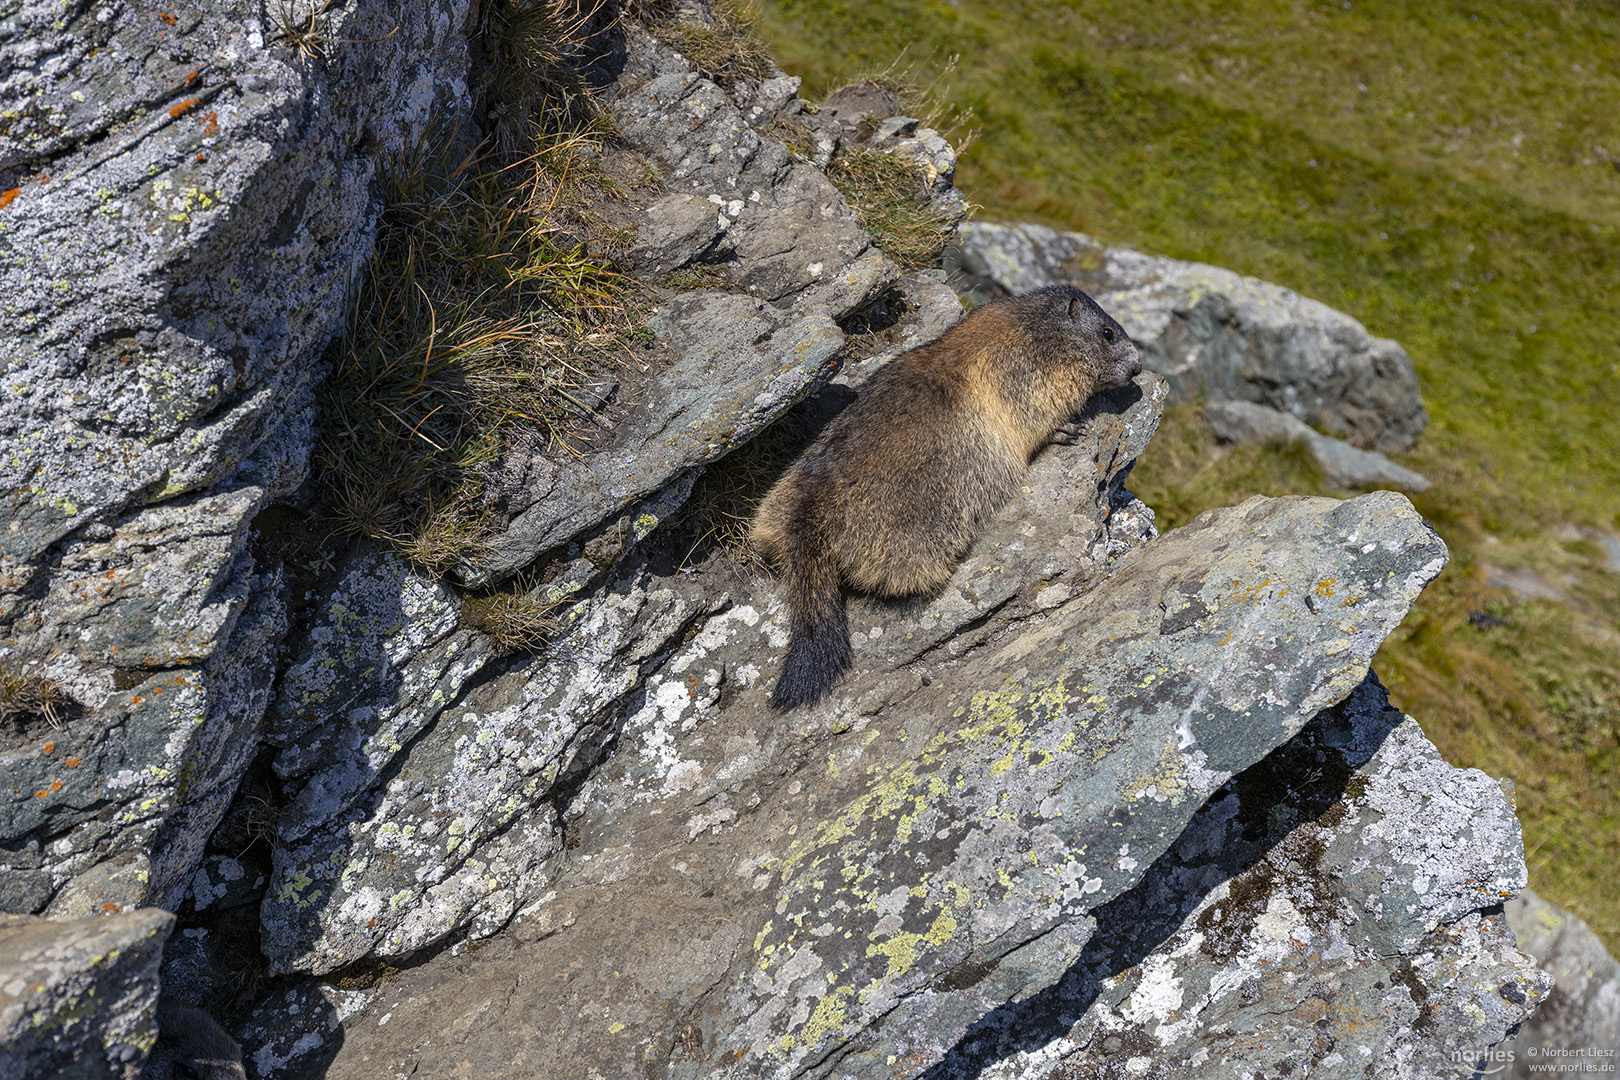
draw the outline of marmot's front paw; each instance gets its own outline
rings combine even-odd
[[[1058,427],[1048,438],[1048,444],[1074,445],[1082,433],[1081,424],[1077,421],[1072,421]]]

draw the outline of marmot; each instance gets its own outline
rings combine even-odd
[[[1137,349],[1117,322],[1080,290],[1059,286],[979,307],[936,340],[905,352],[875,374],[767,493],[753,520],[752,542],[783,571],[791,614],[791,642],[771,702],[782,710],[817,701],[833,686],[851,659],[842,585],[890,597],[934,591],[946,583],[987,518],[1018,490],[1034,453],[1048,442],[1072,443],[1079,432],[1071,420],[1093,392],[1129,383],[1142,369]]]
[[[141,1073],[141,1080],[246,1080],[240,1047],[218,1024],[211,1015],[201,1009],[174,999],[162,998],[157,1005],[158,1037]]]

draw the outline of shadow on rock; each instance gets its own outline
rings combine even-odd
[[[1132,969],[1157,952],[1221,885],[1239,902],[1256,890],[1254,878],[1271,879],[1267,858],[1288,842],[1296,824],[1343,816],[1342,802],[1356,794],[1355,770],[1372,758],[1392,728],[1381,726],[1354,740],[1342,705],[1322,711],[1299,734],[1219,788],[1193,818],[1180,840],[1154,864],[1140,884],[1095,911],[1097,930],[1082,955],[1060,981],[1045,990],[987,1014],[943,1060],[921,1075],[922,1080],[967,1080],[1014,1055],[1035,1052],[1068,1035],[1084,1019],[1109,981]],[[1211,961],[1224,962],[1236,952],[1255,920],[1239,916],[1206,937],[1203,946]],[[1144,1049],[1127,1037],[1107,1036],[1094,1050],[1124,1062]]]

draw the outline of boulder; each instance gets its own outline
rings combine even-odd
[[[1245,401],[1212,401],[1205,405],[1202,417],[1218,439],[1226,442],[1303,444],[1310,452],[1317,465],[1332,483],[1349,488],[1391,487],[1418,492],[1427,491],[1430,482],[1422,475],[1395,464],[1380,452],[1358,449],[1342,440],[1320,434],[1295,417],[1275,409]]]
[[[1399,495],[1380,494],[1353,501],[1256,499],[1141,547],[1125,542],[1110,569],[1106,543],[1066,512],[1107,454],[1094,443],[1040,458],[1027,496],[1007,508],[940,597],[853,607],[857,667],[824,708],[777,717],[764,701],[785,640],[784,612],[769,594],[732,592],[648,672],[617,736],[617,750],[580,785],[561,816],[569,838],[543,892],[488,946],[455,958],[446,954],[394,979],[347,1025],[328,1077],[470,1066],[499,1077],[515,1067],[568,1077],[633,1061],[677,1075],[892,1075],[915,1075],[940,1062],[988,1013],[1056,984],[1082,955],[1093,932],[1089,915],[1138,885],[1211,795],[1357,686],[1378,643],[1444,561],[1444,548]],[[1434,930],[1499,903],[1523,876],[1516,831],[1498,788],[1500,827],[1449,870],[1432,906],[1393,897],[1361,927],[1379,949],[1412,952]],[[1362,849],[1425,851],[1422,838],[1387,838],[1374,829],[1338,857],[1359,898]],[[1089,564],[1062,565],[1056,530],[1090,533]],[[1488,1024],[1466,1035],[1474,1047],[1501,1036]],[[1483,965],[1493,976],[1511,968],[1510,957]]]
[[[1169,379],[1174,400],[1248,401],[1272,407],[1362,449],[1390,452],[1411,449],[1428,422],[1409,357],[1395,341],[1374,337],[1355,319],[1284,288],[1212,266],[1147,255],[1122,247],[1109,247],[1088,236],[1027,224],[1003,225],[975,222],[961,228],[959,246],[946,255],[956,286],[975,302],[1055,284],[1072,284],[1089,293],[1120,322],[1142,350],[1144,364]]]
[[[158,1036],[155,1018],[159,989],[158,972],[163,946],[175,921],[169,912],[146,908],[107,916],[58,921],[30,916],[0,915],[0,1079],[17,1080],[51,1077],[61,1080],[136,1080]]]
[[[1548,997],[1514,1037],[1506,1042],[1488,1059],[1492,1066],[1508,1065],[1505,1074],[1515,1080],[1544,1074],[1548,1067],[1598,1072],[1616,1065],[1620,1055],[1620,966],[1589,927],[1580,919],[1525,888],[1506,905],[1506,917],[1519,946],[1555,982]]]
[[[1393,708],[1371,675],[1346,701],[1318,715],[1294,738],[1220,788],[1138,885],[1096,912],[1096,931],[1081,956],[1052,988],[988,1014],[929,1076],[943,1079],[989,1075],[1010,1080],[1269,1075],[1408,1078],[1466,1075],[1491,1064],[1491,1050],[1547,996],[1552,981],[1515,945],[1499,904],[1526,880],[1521,839],[1506,786],[1478,772],[1447,765],[1412,720]]]
[[[347,289],[371,246],[377,210],[371,189],[378,163],[468,109],[466,2],[438,0],[406,21],[369,7],[287,4],[263,10],[210,0],[160,11],[148,4],[65,8],[29,1],[11,13],[0,71],[0,292],[6,299],[0,382],[0,484],[9,492],[6,527],[0,529],[0,663],[31,664],[71,701],[51,723],[38,717],[0,732],[0,766],[12,780],[0,795],[0,901],[6,910],[68,916],[181,902],[207,840],[255,752],[288,617],[283,570],[255,553],[254,521],[303,484],[313,441],[313,391],[323,351],[343,320]]]

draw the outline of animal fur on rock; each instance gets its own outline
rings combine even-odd
[[[898,356],[863,385],[856,401],[835,418],[767,493],[754,518],[752,540],[781,570],[791,613],[791,641],[771,703],[781,710],[816,702],[833,686],[852,659],[842,586],[891,597],[930,592],[944,585],[990,515],[1018,491],[1034,453],[1048,442],[1072,443],[1079,432],[1072,419],[1092,393],[1128,383],[1142,370],[1137,350],[1122,328],[1084,293],[1070,287],[1053,287],[977,308],[941,337]]]

